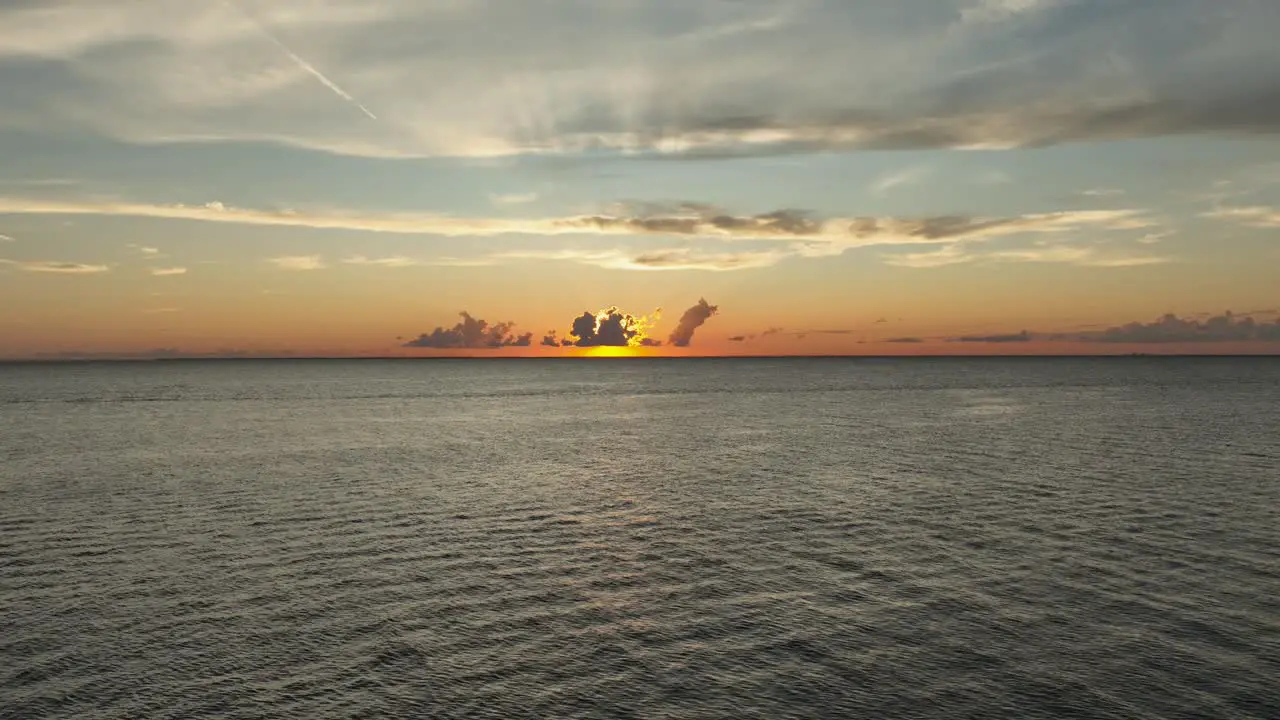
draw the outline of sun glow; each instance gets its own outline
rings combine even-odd
[[[633,357],[639,354],[636,349],[629,346],[597,346],[586,349],[585,357],[594,358],[606,358]]]

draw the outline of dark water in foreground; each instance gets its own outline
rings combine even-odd
[[[1275,359],[1128,360],[199,362],[0,366],[0,718],[150,718],[545,717],[694,718],[878,717],[889,718],[1278,718],[1280,703],[1280,362]]]

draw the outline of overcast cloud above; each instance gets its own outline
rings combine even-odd
[[[9,3],[0,13],[0,53],[10,94],[0,118],[10,128],[58,127],[138,142],[223,139],[272,140],[343,153],[396,156],[444,156],[603,150],[685,156],[873,148],[1002,147],[1188,133],[1269,134],[1280,128],[1280,84],[1272,33],[1280,13],[1275,3],[1244,0],[1139,2],[1132,0],[924,0],[908,3],[854,3],[818,0],[519,2],[356,0],[191,3],[178,0],[54,0],[38,3]]]

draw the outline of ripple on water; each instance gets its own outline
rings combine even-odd
[[[1098,361],[987,361],[874,365],[800,361],[781,375],[774,363],[429,364],[180,364],[129,371],[113,365],[79,372],[0,370],[0,617],[0,717],[186,718],[449,717],[743,717],[1280,718],[1279,482],[1266,459],[1280,457],[1280,368],[1250,360],[1221,373]]]

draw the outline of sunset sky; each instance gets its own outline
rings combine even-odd
[[[571,343],[574,319],[613,306],[643,319],[629,352],[657,354],[840,354],[1182,352],[1280,352],[1280,2],[1271,0],[419,0],[0,0],[0,358],[236,354],[276,355],[591,354]],[[685,311],[710,306],[683,340],[675,343]],[[487,324],[477,333],[456,326],[463,311]]]

